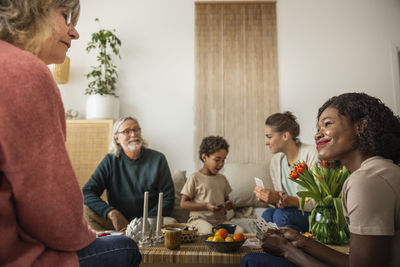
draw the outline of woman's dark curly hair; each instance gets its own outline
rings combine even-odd
[[[371,156],[379,156],[393,160],[395,164],[400,164],[400,118],[393,113],[389,108],[378,99],[363,93],[345,93],[331,98],[319,108],[317,120],[325,109],[329,107],[337,109],[340,114],[347,117],[353,125],[354,124],[362,120],[366,120],[366,125],[356,138],[353,146],[359,149],[364,155]]]
[[[203,161],[201,156],[204,154],[209,157],[209,156],[222,149],[225,149],[228,153],[229,151],[229,145],[226,140],[222,137],[218,136],[208,136],[203,139],[200,146],[199,153],[199,157],[201,161]]]

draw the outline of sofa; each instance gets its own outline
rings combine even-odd
[[[241,163],[226,163],[221,173],[225,175],[233,189],[229,197],[235,204],[235,209],[227,212],[227,219],[242,226],[247,233],[255,233],[256,230],[252,222],[257,218],[261,217],[261,215],[268,206],[267,204],[258,202],[253,192],[255,185],[254,177],[260,178],[263,182],[265,188],[274,188],[269,173],[269,164]],[[189,211],[181,209],[180,206],[181,195],[180,193],[186,181],[188,174],[183,170],[178,170],[173,172],[173,178],[175,189],[175,205],[171,217],[182,223],[187,222],[189,215]]]

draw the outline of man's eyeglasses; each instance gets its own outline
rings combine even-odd
[[[68,9],[68,11],[67,9],[64,13],[63,11],[63,15],[66,25],[69,26],[72,24],[72,19],[73,15],[72,11]]]
[[[132,134],[132,133],[136,133],[135,134],[140,132],[141,130],[141,128],[138,128],[130,129],[129,128],[118,132],[116,133],[120,134],[123,134],[128,136]]]

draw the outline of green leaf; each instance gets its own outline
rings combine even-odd
[[[333,198],[333,200],[336,212],[337,222],[339,229],[343,229],[346,225],[346,222],[344,217],[343,210],[342,202],[340,198]]]
[[[320,201],[321,200],[321,196],[318,194],[314,192],[306,191],[299,191],[296,193],[299,197],[303,198],[310,197],[316,200],[316,201]]]
[[[289,178],[289,179],[298,184],[302,187],[311,191],[312,191],[311,187],[305,182],[299,179],[294,179],[290,177]]]
[[[302,215],[304,215],[304,209],[305,201],[305,197],[302,197],[301,199],[300,206],[302,211]]]
[[[328,206],[332,206],[333,204],[333,199],[331,195],[327,195],[327,196],[323,198],[322,203],[323,201],[324,205]]]
[[[314,179],[313,174],[310,170],[305,169],[304,168],[303,173],[300,174],[300,178],[301,178],[308,184],[312,191],[321,193]]]

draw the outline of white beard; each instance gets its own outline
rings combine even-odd
[[[134,141],[130,140],[128,143],[128,145],[126,146],[123,144],[122,143],[120,144],[123,149],[128,151],[133,152],[140,150],[143,144],[143,142],[141,139],[139,143],[137,143]]]

